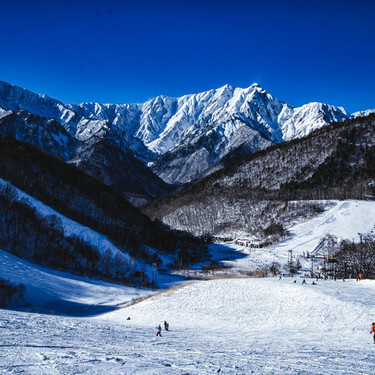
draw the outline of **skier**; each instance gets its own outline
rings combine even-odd
[[[157,330],[156,336],[160,336],[161,338],[161,333],[162,329],[160,323],[159,326],[157,328],[158,332]]]
[[[165,320],[164,322],[164,326],[166,331],[170,330],[169,329],[169,322],[168,324]]]
[[[370,334],[373,334],[374,342],[375,345],[375,322],[373,322],[372,325],[371,329]]]

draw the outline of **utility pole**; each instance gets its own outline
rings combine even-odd
[[[157,288],[157,264],[155,263],[153,263],[152,266],[153,283],[154,290],[155,289]]]

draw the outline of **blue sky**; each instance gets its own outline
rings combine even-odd
[[[148,1],[144,0],[130,1],[79,1],[26,1],[0,0],[0,79],[61,100],[65,103],[79,103],[85,101],[120,103],[143,102],[158,95],[179,96],[203,91],[229,84],[236,87],[247,87],[256,82],[277,98],[295,106],[312,101],[319,101],[342,106],[351,112],[375,107],[375,1],[319,1],[250,1],[237,0],[225,1]]]

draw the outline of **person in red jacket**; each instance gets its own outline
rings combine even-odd
[[[371,334],[372,332],[374,340],[374,345],[375,343],[375,322],[373,322],[372,325],[370,333]]]

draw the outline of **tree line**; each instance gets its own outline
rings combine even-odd
[[[15,284],[11,283],[7,280],[2,278],[0,278],[0,308],[8,307],[18,302],[23,300],[25,294],[26,288],[24,284]]]
[[[112,281],[127,283],[132,282],[132,266],[125,261],[123,256],[113,257],[111,253],[102,254],[93,246],[89,243],[76,236],[65,236],[61,219],[54,215],[45,217],[40,216],[37,211],[26,202],[16,200],[16,191],[10,186],[2,186],[0,190],[0,248],[16,256],[38,264],[62,271],[67,271],[80,276],[94,277]]]
[[[343,240],[336,248],[337,250],[334,256],[334,258],[337,262],[336,270],[339,272],[338,277],[357,277],[360,273],[365,278],[375,278],[375,235],[371,233],[367,234],[360,234],[360,241],[357,242],[348,240]]]

